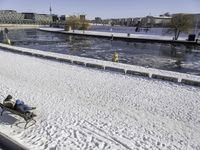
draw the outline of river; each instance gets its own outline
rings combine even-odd
[[[144,42],[146,43],[136,42],[114,41],[107,39],[100,38],[79,36],[65,35],[56,33],[52,33],[40,31],[36,29],[19,29],[15,30],[10,30],[8,35],[11,40],[15,46],[18,46],[36,49],[58,53],[98,59],[102,60],[111,61],[112,56],[115,51],[119,53],[119,62],[129,64],[155,68],[166,70],[181,72],[198,75],[200,75],[200,46],[187,46],[180,44],[172,44],[152,43]],[[134,28],[120,27],[112,27],[112,32],[135,33]],[[173,33],[167,33],[162,29],[157,28],[151,29],[147,32],[141,31],[142,34],[167,34],[169,35]],[[92,27],[90,30],[103,31],[109,31],[111,27],[101,26]],[[185,34],[180,35],[185,37]]]

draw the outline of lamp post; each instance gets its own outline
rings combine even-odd
[[[195,33],[196,37],[200,36],[198,34],[198,24],[199,20],[198,16],[197,16],[195,28]]]

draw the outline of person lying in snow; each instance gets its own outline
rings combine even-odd
[[[12,96],[10,95],[9,95],[4,99],[3,104],[3,105],[9,108],[14,109],[15,103],[16,102],[12,100]]]
[[[3,105],[9,108],[14,109],[22,113],[29,113],[30,110],[35,109],[37,108],[35,107],[31,107],[25,104],[24,103],[24,102],[18,99],[16,101],[12,99],[12,96],[10,95],[9,94],[3,102]]]

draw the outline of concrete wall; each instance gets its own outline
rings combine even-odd
[[[150,77],[149,73],[137,71],[131,70],[127,70],[126,73],[127,74],[139,76]]]
[[[189,80],[187,79],[183,79],[182,78],[181,83],[194,86],[200,86],[200,81]]]
[[[160,75],[152,74],[151,78],[158,79],[166,81],[174,82],[178,82],[178,78],[166,76],[164,75]]]

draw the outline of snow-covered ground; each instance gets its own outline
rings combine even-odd
[[[20,98],[30,105],[36,106],[37,124],[24,130],[24,120],[9,113],[5,113],[0,120],[0,131],[29,148],[38,150],[49,149],[99,150],[104,150],[147,149],[158,150],[156,149],[169,150],[179,149],[184,150],[200,150],[200,88],[196,87],[179,85],[178,84],[145,78],[130,76],[81,67],[27,56],[10,53],[11,52],[0,51],[0,94],[2,101],[9,93],[16,98]]]

